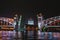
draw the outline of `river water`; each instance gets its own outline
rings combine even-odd
[[[18,32],[18,38],[16,38],[16,32],[14,31],[0,31],[0,40],[43,40],[41,39],[46,40],[60,40],[60,33],[56,32],[46,32],[34,31],[28,31]]]

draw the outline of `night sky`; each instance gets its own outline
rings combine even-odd
[[[27,17],[33,16],[32,17],[36,15],[37,13],[42,12],[45,18],[55,16],[60,15],[60,9],[58,4],[60,3],[56,0],[53,1],[49,0],[51,1],[47,0],[41,0],[43,1],[39,0],[18,0],[20,1],[16,0],[12,1],[12,0],[9,1],[9,0],[8,1],[4,0],[0,0],[0,16],[5,17],[13,17],[13,15],[17,13],[17,14],[21,14]]]

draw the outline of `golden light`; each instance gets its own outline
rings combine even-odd
[[[9,21],[10,23],[14,22],[14,19],[9,19]]]
[[[27,28],[28,32],[30,29],[29,25]]]
[[[9,30],[9,28],[1,28],[4,30]]]
[[[36,27],[36,31],[38,31],[38,27]]]
[[[14,30],[14,26],[13,28],[9,28],[10,30]]]
[[[36,28],[32,27],[32,31],[36,30],[34,29]]]
[[[8,27],[8,25],[3,25],[3,27]]]

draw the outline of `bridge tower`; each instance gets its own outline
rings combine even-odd
[[[41,32],[41,28],[42,28],[44,23],[43,22],[43,17],[42,13],[38,13],[40,14],[37,14],[38,23],[38,27],[40,30]]]

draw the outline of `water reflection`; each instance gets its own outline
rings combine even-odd
[[[42,39],[45,40],[60,40],[60,33],[56,32],[46,32],[34,31],[20,31],[22,32],[18,32],[18,39],[17,40],[39,40],[37,39],[42,40]],[[16,31],[0,31],[0,40],[16,40],[16,35]]]

